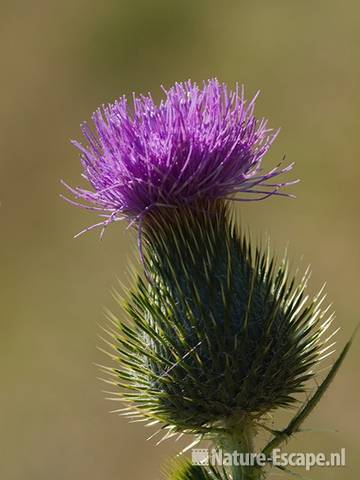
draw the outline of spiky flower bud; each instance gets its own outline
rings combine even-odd
[[[314,365],[319,361],[323,347],[322,335],[332,320],[324,318],[326,311],[321,310],[322,297],[307,301],[305,294],[306,277],[297,285],[294,279],[289,277],[286,262],[277,265],[267,249],[253,248],[229,218],[229,211],[222,202],[207,205],[200,205],[195,209],[182,209],[160,212],[148,219],[144,231],[147,249],[146,264],[152,281],[146,282],[140,278],[128,305],[128,310],[133,320],[132,326],[122,323],[116,338],[121,366],[118,372],[119,382],[125,389],[124,395],[147,417],[157,419],[180,430],[198,432],[209,431],[216,426],[227,427],[257,417],[274,408],[291,404],[295,394],[303,390],[304,382],[311,377]]]

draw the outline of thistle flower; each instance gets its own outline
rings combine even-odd
[[[164,93],[167,97],[156,106],[150,95],[133,98],[133,113],[129,112],[125,97],[94,112],[95,133],[87,124],[82,127],[88,146],[73,142],[80,149],[85,179],[91,184],[91,190],[66,186],[76,198],[70,203],[100,212],[102,221],[90,228],[107,225],[124,218],[138,227],[141,256],[146,266],[146,277],[140,275],[125,304],[131,323],[111,317],[112,327],[108,330],[115,367],[102,367],[110,376],[108,382],[116,387],[115,396],[126,403],[125,414],[160,424],[167,429],[166,438],[178,432],[188,432],[206,436],[227,450],[253,451],[253,438],[268,412],[295,404],[298,394],[306,390],[306,382],[313,377],[320,361],[331,353],[333,334],[326,334],[334,318],[323,305],[325,297],[322,291],[311,300],[306,293],[308,273],[299,281],[290,275],[286,259],[280,265],[265,247],[252,245],[235,224],[227,200],[257,200],[274,195],[287,195],[279,190],[292,182],[278,183],[275,177],[289,171],[292,166],[275,168],[264,174],[260,164],[278,133],[267,127],[267,120],[257,120],[254,115],[255,98],[248,103],[238,85],[233,93],[216,80],[208,80],[201,89],[193,82],[179,83]],[[335,375],[351,345],[350,340],[317,390],[303,405],[283,431],[270,430],[274,437],[262,450],[267,454],[299,430],[300,425],[318,402]],[[259,468],[225,470],[207,469],[185,465],[172,478],[191,480],[257,480],[264,477]]]
[[[234,93],[225,86],[215,79],[204,82],[202,89],[191,81],[176,84],[165,93],[166,98],[156,105],[150,95],[133,98],[133,113],[129,111],[127,100],[124,96],[114,103],[98,109],[93,115],[95,133],[86,123],[81,126],[88,145],[73,141],[80,151],[84,178],[91,184],[91,190],[66,186],[77,200],[69,202],[100,212],[104,219],[99,223],[90,227],[105,226],[124,217],[133,222],[140,222],[146,213],[162,206],[168,207],[190,206],[200,201],[233,198],[238,193],[237,200],[261,199],[273,195],[286,195],[279,188],[290,184],[274,182],[275,177],[290,170],[292,166],[283,168],[279,166],[265,173],[261,169],[262,159],[268,151],[278,132],[271,129],[265,119],[257,120],[254,115],[256,95],[250,102],[245,101],[244,90],[237,85]]]

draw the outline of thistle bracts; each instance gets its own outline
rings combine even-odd
[[[231,218],[229,210],[223,202],[218,202],[189,209],[164,210],[148,218],[143,233],[146,246],[146,267],[150,282],[140,275],[126,308],[133,322],[119,322],[114,333],[119,364],[115,370],[123,397],[130,400],[135,410],[150,419],[158,420],[176,430],[198,433],[221,429],[231,429],[252,419],[256,420],[274,408],[290,405],[296,401],[296,394],[303,391],[305,383],[314,373],[314,368],[327,348],[325,332],[331,324],[331,318],[321,306],[324,297],[320,295],[311,300],[307,299],[305,288],[308,275],[298,282],[289,276],[286,258],[279,264],[272,258],[268,247],[252,247],[245,235],[240,233]]]

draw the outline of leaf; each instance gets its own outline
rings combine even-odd
[[[203,466],[192,465],[190,462],[186,461],[187,462],[181,463],[177,466],[176,470],[172,472],[170,476],[170,480],[230,480],[228,475],[225,469],[221,469],[221,471],[212,466],[205,467]]]

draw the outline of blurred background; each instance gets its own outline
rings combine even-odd
[[[162,95],[159,86],[191,78],[198,81],[215,76],[233,86],[236,81],[245,84],[249,96],[262,89],[256,113],[269,117],[272,125],[283,129],[266,161],[266,167],[274,166],[285,154],[288,162],[296,161],[293,177],[301,177],[301,183],[292,188],[297,200],[271,199],[267,202],[239,205],[242,220],[257,235],[269,232],[275,249],[281,249],[288,243],[291,258],[313,268],[311,289],[317,290],[325,280],[341,331],[337,337],[340,349],[359,320],[359,244],[360,106],[359,95],[360,67],[360,5],[354,0],[279,1],[143,0],[61,0],[1,0],[0,35],[1,66],[0,113],[0,270],[0,478],[5,480],[86,479],[90,480],[157,479],[168,458],[180,447],[171,440],[157,447],[145,438],[153,432],[108,412],[118,406],[106,401],[94,362],[107,362],[96,348],[105,305],[120,315],[124,315],[111,298],[111,289],[117,286],[117,278],[124,280],[129,262],[136,256],[134,236],[120,223],[109,228],[102,243],[94,231],[74,241],[73,235],[97,220],[93,214],[71,207],[59,198],[61,178],[73,185],[81,184],[78,155],[68,140],[80,137],[79,123],[88,118],[99,104],[109,102],[121,95],[151,91],[157,99]],[[320,479],[358,479],[360,474],[359,337],[337,378],[306,426],[316,431],[301,434],[288,446],[292,450],[324,452],[347,448],[347,466],[342,469],[317,469],[308,476]]]

